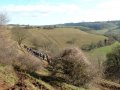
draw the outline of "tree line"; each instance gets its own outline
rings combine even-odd
[[[108,39],[101,40],[96,43],[87,44],[82,46],[81,49],[85,51],[90,51],[96,48],[98,48],[110,45],[114,43],[115,42],[117,41],[112,37],[109,36]]]

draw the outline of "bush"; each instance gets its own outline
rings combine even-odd
[[[20,70],[27,72],[32,72],[37,70],[41,68],[42,66],[40,65],[42,65],[40,61],[35,59],[35,58],[29,55],[21,55],[17,57],[13,64],[13,67],[14,65],[15,69]]]
[[[76,40],[76,38],[72,38],[72,39],[67,41],[66,43],[71,45],[74,44],[75,44]]]
[[[11,32],[12,34],[12,38],[17,42],[20,47],[21,45],[26,39],[26,38],[30,36],[30,35],[29,31],[16,26],[17,27],[12,28]]]
[[[49,69],[53,72],[53,76],[54,75],[58,73],[62,74],[64,76],[62,76],[65,80],[68,83],[78,86],[82,86],[89,82],[91,79],[90,74],[88,68],[90,64],[90,63],[80,50],[76,48],[72,48],[64,50],[61,54],[54,58],[51,63]]]
[[[85,51],[89,51],[96,48],[97,46],[97,44],[93,43],[89,44],[87,44],[82,46],[81,49]]]
[[[35,37],[30,40],[30,41],[34,49],[38,50],[42,50],[46,52],[44,53],[50,53],[48,52],[52,53],[52,55],[56,54],[59,50],[59,48],[54,42],[47,40],[43,40]]]
[[[30,55],[23,53],[18,52],[17,48],[18,49],[16,44],[12,43],[15,42],[10,39],[8,40],[9,39],[5,37],[6,33],[8,36],[7,32],[3,31],[3,33],[1,30],[0,37],[0,42],[1,40],[0,47],[0,64],[5,65],[10,65],[16,68],[16,67],[23,70],[32,72],[33,71],[37,70],[37,68],[38,70],[40,66],[41,68],[41,64],[40,60],[36,59],[33,55],[33,57]]]
[[[16,52],[15,48],[17,48],[13,45],[15,44],[12,44],[10,40],[7,40],[7,39],[4,35],[8,34],[4,31],[2,32],[1,30],[0,37],[0,64],[8,65],[12,64],[13,61],[16,57]],[[13,48],[13,46],[14,46],[14,47]]]
[[[112,52],[107,54],[107,59],[105,63],[106,67],[105,70],[105,74],[106,78],[117,79],[119,79],[120,81],[120,46],[118,46],[114,48]]]

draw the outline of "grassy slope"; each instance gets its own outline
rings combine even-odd
[[[74,45],[79,47],[85,44],[88,44],[92,42],[96,42],[100,40],[102,40],[107,37],[105,37],[101,35],[90,34],[85,32],[78,29],[70,28],[57,28],[53,30],[31,30],[32,35],[36,37],[41,39],[42,40],[46,40],[46,41],[48,40],[58,45],[58,47],[66,47],[71,45],[66,43],[68,41],[74,40],[73,39],[75,40],[75,44]]]
[[[51,41],[53,37],[54,39],[58,40],[60,39],[59,43],[66,46],[66,43],[64,43],[62,42],[62,43],[60,41],[65,41],[64,42],[66,41],[66,38],[68,40],[72,37],[70,36],[75,37],[79,40],[84,40],[86,41],[82,41],[83,44],[91,42],[90,41],[90,39],[95,40],[95,42],[101,39],[103,39],[106,37],[90,34],[86,33],[82,31],[71,29],[70,28],[68,33],[68,30],[66,33],[66,29],[67,29],[69,28],[65,28],[61,29],[60,30],[58,29],[57,31],[53,30],[47,31],[49,30],[44,31],[38,30],[33,30],[30,32],[34,33],[32,34],[38,37],[40,37],[38,36],[42,37],[43,32],[46,36],[47,34],[50,39],[51,37]],[[0,83],[1,85],[1,81],[8,85],[9,86],[10,86],[16,83],[18,79],[18,77],[16,76],[14,71],[12,67],[10,66],[4,66],[0,65]],[[117,43],[114,44],[110,46],[104,47],[97,49],[96,49],[90,52],[91,53],[94,55],[99,52],[102,52],[100,53],[104,54],[110,51],[111,51],[111,47],[114,47],[119,44]],[[66,84],[65,85],[64,82],[62,87],[66,89],[64,90],[86,90],[83,88],[79,88],[72,85]],[[27,79],[25,82],[27,85],[28,86],[35,90],[40,90],[37,87],[33,86],[33,85],[30,80],[31,79]],[[51,90],[53,90],[49,88],[51,88],[53,87],[48,83],[41,80],[36,80],[40,83]],[[81,44],[81,42],[79,42],[78,43],[80,46]],[[50,38],[49,35],[51,36]],[[1,86],[0,88],[1,90]]]
[[[0,90],[3,88],[6,88],[13,85],[18,81],[18,77],[16,76],[15,72],[11,66],[4,66],[0,65]],[[5,86],[6,87],[3,86],[4,84]],[[2,86],[4,87],[1,87]]]
[[[4,90],[5,89],[6,90],[7,88],[14,87],[15,84],[19,81],[18,77],[15,72],[13,68],[10,66],[6,66],[0,65],[0,90]],[[40,79],[36,79],[36,78],[29,75],[30,74],[26,74],[22,73],[25,75],[26,75],[26,77],[24,81],[24,83],[27,87],[28,88],[24,90],[29,90],[27,89],[32,90],[40,90],[42,89],[38,88],[38,86],[36,86],[32,83],[38,82],[36,83],[40,83],[38,84],[43,86],[48,90],[56,90],[57,87],[54,87],[49,84],[50,83],[45,82]],[[62,83],[60,87],[57,88],[63,88],[61,89],[63,90],[86,90],[84,88],[80,88],[75,86],[64,83],[63,84]],[[16,85],[15,89],[17,87]],[[58,89],[58,90],[62,90],[60,89]]]
[[[96,41],[106,38],[103,36],[90,34],[76,29],[68,28],[59,28],[56,30],[43,30],[45,31],[39,30],[31,30],[32,35],[36,36],[36,37],[45,39],[45,40],[49,39],[54,41],[52,42],[56,42],[60,47],[63,46],[61,47],[69,46],[66,43],[67,40],[72,40],[70,39],[75,38],[77,39],[76,44],[80,45],[81,46],[83,44],[89,43],[95,41],[93,42],[98,42]],[[1,76],[0,81],[2,77],[2,80],[6,80],[8,80],[8,81],[5,81],[9,83],[9,81],[9,79],[12,83],[13,85],[17,80],[17,78],[14,73],[13,73],[10,71],[9,71],[10,69],[11,68],[6,68],[6,69],[2,66],[1,68],[0,66],[0,71],[1,69],[0,74]],[[96,49],[90,52],[93,55],[99,54],[100,51],[101,54],[105,54],[111,51],[111,47],[116,47],[114,46],[118,45],[118,43],[116,43],[110,46],[103,47],[98,49]],[[65,84],[62,86],[67,89],[64,90],[84,90],[86,89],[76,87],[71,85]],[[26,83],[32,87],[32,85],[29,80],[26,80]],[[12,75],[7,74],[9,75],[7,78],[7,79],[6,78],[6,75],[3,74],[9,72],[10,72],[11,72],[10,74]],[[42,83],[44,81],[38,81]],[[33,86],[33,88],[37,88],[35,87]],[[70,29],[69,30],[69,31],[66,30]],[[47,38],[47,39],[44,38],[48,37]],[[60,42],[61,46],[59,44]],[[45,86],[47,87],[46,84]],[[8,69],[8,71],[6,70]],[[3,71],[5,72],[2,72]],[[12,81],[11,80],[12,78]]]
[[[19,81],[19,79],[14,70],[12,66],[8,65],[10,66],[6,66],[0,65],[0,90],[6,89],[5,90],[8,88],[12,87],[14,85]],[[34,78],[32,79],[38,82],[42,85],[43,85],[49,90],[54,90],[54,86],[53,88],[48,82],[45,82],[39,79],[33,79],[35,78],[30,76],[30,78]],[[73,86],[73,85],[66,84],[62,84],[64,85],[60,87],[63,87],[63,89],[68,90],[85,90],[85,89]],[[33,85],[31,80],[30,79],[26,79],[25,82],[25,83],[29,89],[36,90],[41,90],[37,87],[36,87]],[[10,30],[6,31],[8,30],[5,31],[5,35],[3,35],[8,37],[8,33],[7,35],[6,33],[10,32],[8,31]],[[41,74],[44,75],[42,74],[47,72],[43,71],[45,70],[39,72],[43,73]],[[6,38],[7,40],[11,38]],[[9,34],[9,36],[11,36],[10,33]],[[12,40],[11,43],[13,42]]]
[[[94,58],[92,57],[99,59],[106,58],[106,54],[112,51],[112,49],[118,45],[120,45],[120,43],[117,42],[113,44],[112,45],[99,48],[93,50],[85,54],[89,54],[87,55],[91,57]]]
[[[104,35],[108,30],[109,29],[104,29],[102,30],[92,30],[88,32],[91,33],[100,35]]]
[[[103,85],[102,89],[100,89],[101,87],[99,89],[99,85],[98,87],[94,87],[94,85],[91,89],[87,89],[81,88],[71,85],[64,83],[61,84],[60,87],[54,87],[50,85],[48,84],[50,83],[45,82],[40,79],[37,79],[27,74],[23,74],[27,76],[27,77],[23,79],[25,79],[24,82],[27,87],[25,90],[39,90],[41,89],[37,87],[39,86],[34,86],[36,85],[32,84],[36,82],[43,86],[48,90],[57,90],[55,89],[60,90],[112,90],[110,89],[105,89],[103,88],[107,86],[104,85],[107,85],[111,88],[112,85],[114,89],[114,85],[116,87],[120,87],[120,85],[109,81],[103,80],[98,83],[102,85]],[[5,84],[2,84],[2,86],[1,86],[0,86],[0,90],[4,90],[5,89],[5,90],[9,87],[13,86],[18,80],[18,78],[14,71],[14,69],[10,66],[4,66],[0,65],[0,85],[1,83],[2,80]],[[3,85],[8,85],[5,87]],[[15,88],[17,89],[16,86]]]

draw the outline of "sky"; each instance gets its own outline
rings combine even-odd
[[[49,25],[56,24],[69,23],[74,22],[72,23],[81,22],[86,22],[101,21],[120,20],[120,0],[0,0],[0,12],[5,13],[9,19],[9,24],[14,24],[39,25]]]

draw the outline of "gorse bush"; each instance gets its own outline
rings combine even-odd
[[[58,73],[62,74],[64,76],[62,76],[65,80],[68,83],[78,86],[83,86],[91,80],[90,72],[89,72],[88,68],[90,64],[90,63],[81,51],[82,50],[80,50],[77,48],[72,48],[64,50],[61,54],[54,58],[51,63],[49,68],[51,68],[49,69],[53,72],[53,76],[54,75]]]
[[[105,74],[106,78],[109,78],[118,80],[119,79],[120,81],[120,44],[119,46],[115,47],[112,52],[107,54],[107,59],[105,63],[106,66],[105,70]]]

